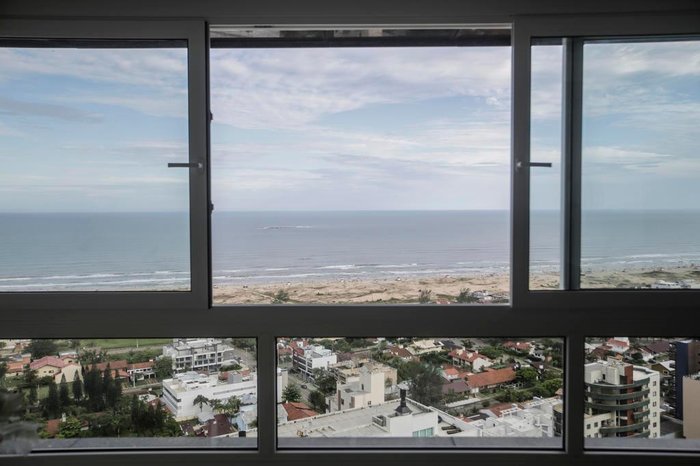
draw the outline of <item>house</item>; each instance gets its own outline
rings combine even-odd
[[[504,348],[514,350],[520,353],[530,353],[532,346],[529,342],[522,342],[506,341],[503,345]]]
[[[492,369],[479,373],[469,375],[465,378],[471,393],[475,394],[482,390],[495,388],[508,383],[513,382],[516,378],[516,373],[514,369],[510,367],[500,369]]]
[[[56,383],[60,383],[64,376],[68,383],[72,382],[76,377],[82,379],[82,368],[79,363],[68,362],[60,358],[53,356],[46,356],[30,363],[29,365],[30,369],[35,371],[38,378],[46,377],[49,376],[53,378]]]
[[[615,353],[622,354],[626,352],[630,349],[630,345],[629,340],[622,339],[618,338],[611,338],[606,341],[605,346],[611,351]]]
[[[414,359],[414,355],[409,351],[405,348],[401,346],[390,346],[386,348],[385,353],[400,359],[404,361],[409,361]]]
[[[287,421],[294,421],[300,419],[316,416],[319,414],[304,403],[300,402],[291,402],[287,403],[284,403],[280,406],[285,410],[286,414]]]
[[[447,381],[451,381],[460,378],[460,371],[456,368],[454,366],[446,365],[441,370],[441,377]]]
[[[471,371],[476,372],[493,365],[493,362],[487,357],[475,351],[463,349],[459,349],[449,352],[448,356],[452,358],[452,362],[455,366],[464,367],[468,367]]]
[[[445,382],[442,386],[441,391],[443,395],[454,394],[458,394],[469,393],[470,389],[467,383],[462,379],[456,379],[449,381]]]

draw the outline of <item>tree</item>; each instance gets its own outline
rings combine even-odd
[[[172,367],[173,363],[172,358],[168,357],[163,357],[156,360],[154,364],[153,369],[155,373],[158,380],[162,380],[171,377],[173,371]]]
[[[59,428],[57,436],[59,438],[76,438],[81,436],[81,432],[82,424],[80,420],[75,417],[71,416],[64,421],[59,424]]]
[[[290,384],[285,387],[282,393],[282,403],[299,402],[301,399],[301,393],[299,389],[296,384]]]
[[[57,385],[54,381],[49,386],[48,395],[44,402],[44,409],[47,417],[55,418],[61,415],[61,403]]]
[[[276,292],[276,293],[273,297],[272,303],[275,304],[279,304],[287,302],[290,300],[289,293],[285,290],[281,289]]]
[[[527,367],[516,370],[516,380],[524,385],[524,386],[529,387],[534,385],[538,378],[538,372],[534,368],[528,367]]]
[[[411,398],[420,403],[431,406],[439,402],[442,396],[442,380],[437,368],[430,365],[420,365],[420,369],[411,379],[409,383]]]
[[[7,364],[4,362],[0,362],[0,387],[4,386],[4,379],[7,372],[8,368]]]
[[[316,412],[321,413],[325,413],[327,409],[327,404],[324,395],[320,391],[316,390],[309,394],[308,400],[310,405]]]
[[[220,410],[223,414],[226,414],[228,418],[232,418],[236,416],[240,412],[241,400],[236,396],[232,396],[222,403]]]
[[[335,376],[329,372],[325,370],[321,369],[314,369],[314,379],[315,383],[318,387],[319,391],[325,395],[323,396],[328,396],[334,394],[336,391],[337,384]]]
[[[76,370],[74,375],[74,379],[72,383],[72,392],[74,400],[79,401],[83,398],[83,384],[79,376],[78,370]]]
[[[27,348],[31,354],[33,359],[39,359],[45,356],[57,354],[57,346],[54,340],[46,339],[32,339],[29,344]]]
[[[205,404],[210,405],[210,400],[206,397],[205,396],[200,394],[193,400],[193,405],[199,405],[200,411],[200,413],[203,409],[203,405]]]
[[[59,396],[61,405],[65,407],[70,405],[71,401],[67,380],[64,373],[61,378],[59,389]]]

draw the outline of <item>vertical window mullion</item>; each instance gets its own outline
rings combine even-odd
[[[190,247],[192,291],[198,308],[204,309],[208,308],[210,289],[209,254],[202,253],[209,250],[209,201],[207,177],[208,167],[208,123],[207,88],[208,84],[207,57],[206,25],[203,21],[194,26],[195,32],[188,38],[188,73],[189,161],[196,168],[190,168]]]
[[[581,214],[581,161],[582,103],[583,43],[581,39],[563,38],[562,106],[562,148],[561,203],[561,290],[576,290],[580,288]]]
[[[584,349],[584,336],[578,332],[568,334],[566,341],[565,354],[565,362],[564,401],[565,408],[564,415],[564,442],[566,451],[573,456],[579,456],[583,454],[584,446]]]
[[[277,387],[276,338],[270,334],[258,334],[257,338],[258,358],[258,448],[261,455],[271,460],[276,451],[277,425]]]

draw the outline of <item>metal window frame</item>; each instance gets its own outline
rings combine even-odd
[[[190,304],[178,303],[151,308],[150,301],[107,303],[104,294],[90,302],[95,306],[77,306],[63,295],[55,296],[47,307],[21,308],[0,300],[0,337],[93,338],[198,336],[258,338],[259,423],[258,451],[212,450],[172,450],[39,453],[23,457],[0,457],[4,465],[61,465],[124,464],[145,465],[162,459],[174,465],[201,463],[220,465],[243,461],[250,464],[322,464],[355,465],[360,462],[370,465],[403,464],[463,464],[467,461],[479,464],[615,464],[629,460],[641,465],[674,464],[696,464],[699,453],[677,452],[584,451],[583,430],[584,385],[583,380],[584,337],[605,334],[645,336],[683,335],[698,324],[692,312],[699,300],[686,292],[662,292],[648,304],[649,293],[634,291],[622,294],[565,292],[532,293],[528,290],[529,242],[529,176],[523,172],[512,174],[511,227],[512,254],[511,305],[505,306],[211,306],[209,295]],[[511,450],[397,451],[393,450],[281,451],[276,449],[275,338],[288,335],[319,336],[467,336],[502,337],[565,337],[565,418],[564,449],[555,451]],[[662,18],[658,15],[552,16],[518,16],[513,19],[513,91],[512,134],[513,160],[529,161],[530,38],[546,36],[554,37],[688,33],[699,32],[700,12]],[[195,67],[196,93],[190,95],[201,119],[204,149],[207,143],[207,28],[204,19],[191,21],[157,20],[153,27],[193,28],[191,45],[197,43],[190,56],[190,75]],[[25,35],[30,24],[37,34],[53,29],[74,37],[78,28],[86,28],[96,35],[104,34],[106,22],[60,20],[49,28],[46,22],[13,23],[17,35]],[[110,21],[116,29],[141,33],[144,21]],[[197,206],[207,218],[209,199],[205,189]],[[426,23],[454,22],[454,16],[424,17]],[[209,252],[208,228],[199,252]],[[0,35],[6,34],[8,21],[0,19]],[[337,23],[337,17],[330,15],[318,23]],[[465,13],[459,19],[470,23],[469,15]]]
[[[189,168],[189,187],[190,291],[129,291],[33,292],[29,293],[15,292],[0,292],[0,310],[54,309],[63,311],[80,309],[113,310],[134,307],[146,309],[164,309],[206,307],[209,297],[209,255],[199,253],[208,249],[208,213],[209,197],[205,174],[208,173],[206,107],[206,92],[207,76],[205,66],[205,27],[201,21],[180,21],[48,20],[12,19],[0,21],[0,37],[4,39],[64,39],[105,40],[128,46],[130,40],[187,40],[188,127],[189,161],[171,161],[201,164],[202,169]]]
[[[669,306],[694,310],[700,302],[700,290],[684,290],[580,289],[581,229],[581,177],[583,46],[587,39],[658,37],[699,35],[700,31],[698,12],[689,12],[684,16],[670,14],[557,17],[528,18],[518,22],[514,44],[520,51],[528,65],[515,66],[513,79],[519,83],[529,80],[529,46],[536,40],[549,38],[564,39],[564,69],[562,151],[562,229],[561,264],[562,290],[530,290],[528,280],[514,279],[515,293],[522,299],[521,304],[528,307],[560,307],[564,305],[570,308],[582,309],[600,306],[609,306],[618,309],[652,309]],[[515,218],[518,223],[513,230],[527,236],[513,246],[514,263],[518,265],[517,271],[529,277],[529,234],[530,170],[515,170],[514,182],[522,211]],[[514,111],[519,113],[514,119],[514,143],[515,157],[525,167],[530,160],[529,121],[524,121],[530,110],[530,96],[523,83],[518,94],[514,96]]]

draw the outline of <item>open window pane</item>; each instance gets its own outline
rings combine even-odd
[[[0,42],[2,73],[0,80],[0,162],[3,166],[0,176],[0,292],[171,290],[190,291],[189,194],[189,170],[167,168],[168,162],[188,162],[188,115],[187,50],[185,41],[10,41]]]
[[[697,451],[700,446],[700,340],[691,338],[673,338],[651,337],[640,338],[622,337],[594,337],[586,339],[584,434],[587,448],[640,449],[677,449]]]
[[[532,162],[550,163],[552,167],[530,167],[530,279],[529,288],[535,290],[560,288],[561,260],[561,218],[562,92],[563,46],[559,44],[539,44],[531,46],[531,125],[530,158]]]
[[[151,338],[147,339],[4,339],[0,348],[0,404],[3,408],[0,415],[0,453],[16,453],[42,450],[71,449],[239,447],[256,448],[256,439],[246,438],[246,432],[257,427],[257,365],[256,342],[255,338]]]
[[[278,340],[278,443],[281,448],[416,447],[510,447],[517,448],[540,447],[560,448],[563,427],[563,340],[558,338],[512,339],[490,338],[282,338]]]
[[[323,303],[507,303],[509,299],[510,48],[500,39],[489,46],[489,34],[461,47],[461,29],[443,37],[439,31],[402,31],[375,29],[359,31],[218,32],[222,37],[211,51],[212,151],[212,198],[216,207],[212,219],[213,297],[216,304]]]
[[[582,288],[700,288],[700,235],[700,212],[696,202],[700,197],[700,159],[697,155],[697,129],[700,112],[700,75],[694,65],[700,56],[700,42],[696,40],[670,40],[664,41],[591,41],[584,44],[583,81],[581,284]]]

